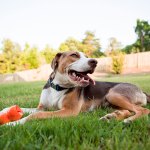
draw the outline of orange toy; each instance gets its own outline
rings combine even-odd
[[[0,111],[0,125],[13,121],[19,120],[23,115],[23,112],[18,105],[15,105],[10,107],[7,109],[3,109],[5,110]]]

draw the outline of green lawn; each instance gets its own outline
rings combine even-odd
[[[4,126],[0,126],[0,149],[11,150],[25,150],[23,149],[32,150],[37,149],[44,150],[63,149],[65,150],[70,149],[81,150],[79,149],[86,150],[101,149],[105,150],[109,149],[118,150],[141,150],[150,149],[150,118],[146,117],[141,118],[130,124],[126,125],[119,121],[112,120],[110,123],[99,121],[98,118],[104,115],[108,112],[113,111],[109,109],[105,110],[99,110],[89,113],[81,113],[78,117],[74,118],[60,119],[57,118],[45,120],[38,120],[28,122],[24,125],[18,125],[14,127]],[[4,84],[0,85],[0,111],[4,108],[12,105],[17,104],[21,107],[36,107],[38,103],[41,90],[45,82],[29,82],[31,83],[26,83]],[[150,75],[140,75],[138,76],[119,76],[109,77],[100,79],[98,80],[120,82],[128,82],[133,83],[137,85],[142,88],[146,92],[150,92]],[[150,105],[146,107],[150,107]]]

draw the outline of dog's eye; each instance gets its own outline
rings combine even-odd
[[[74,53],[75,54],[71,54],[72,57],[77,58],[78,58],[78,55]]]

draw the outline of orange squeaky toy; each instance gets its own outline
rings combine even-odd
[[[22,115],[23,117],[23,112],[19,106],[18,105],[14,105],[10,107],[2,110],[1,112],[0,110],[0,125],[13,121],[15,121],[21,119]]]

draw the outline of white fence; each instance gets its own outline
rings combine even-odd
[[[123,71],[123,73],[133,73],[146,72],[150,72],[150,52],[142,52],[144,53],[140,53],[125,55],[125,57]],[[98,65],[96,69],[96,72],[111,72],[112,68],[111,70],[112,66],[111,68],[112,61],[110,57],[106,57],[97,59],[98,61]]]

